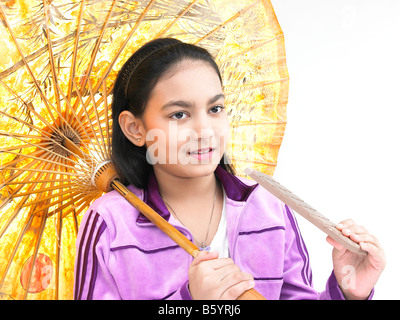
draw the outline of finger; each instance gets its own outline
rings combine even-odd
[[[368,252],[368,256],[371,262],[374,266],[375,268],[383,270],[385,266],[386,260],[384,252],[382,248],[378,245],[372,243],[364,242],[360,242],[360,247],[364,250]]]
[[[346,228],[350,227],[357,224],[356,223],[354,220],[350,219],[345,219],[347,220],[344,220],[337,224],[336,228],[340,230],[342,230]]]
[[[367,233],[355,234],[357,233],[351,233],[349,236],[352,240],[358,243],[362,242],[366,242],[371,243],[375,245],[379,246],[379,243],[376,237],[371,234]]]
[[[251,275],[244,273],[243,272],[241,276],[244,280],[238,282],[237,280],[240,276],[236,276],[229,280],[231,281],[226,283],[227,285],[226,290],[224,290],[222,296],[221,294],[221,299],[224,300],[235,300],[246,291],[251,289],[254,288],[255,284],[253,277]]]
[[[226,278],[227,277],[232,274],[241,272],[240,268],[236,265],[232,263],[233,264],[227,264],[217,270],[216,269],[216,274],[217,274],[220,280],[220,282],[224,281]]]
[[[193,260],[191,265],[194,266],[195,266],[204,261],[213,260],[218,258],[219,254],[217,251],[210,252],[206,251],[200,251]]]
[[[224,267],[228,265],[235,265],[232,259],[230,258],[221,258],[213,260],[212,260],[208,262],[209,267],[214,268],[212,269],[217,270]]]
[[[365,227],[357,225],[351,225],[353,226],[345,227],[345,228],[341,230],[344,235],[349,236],[352,234],[363,234],[368,233],[368,231]]]

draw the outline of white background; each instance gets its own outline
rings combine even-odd
[[[271,0],[285,36],[288,69],[290,78],[289,102],[287,108],[288,121],[285,136],[281,147],[274,178],[334,222],[349,218],[364,226],[380,240],[386,252],[387,266],[376,287],[375,299],[400,299],[400,227],[400,211],[399,207],[400,193],[400,43],[400,0]],[[331,248],[325,240],[325,235],[301,216],[296,215],[310,255],[314,284],[319,291],[324,290],[326,281],[332,269]]]

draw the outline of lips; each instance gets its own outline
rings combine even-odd
[[[211,148],[201,148],[203,149],[199,149],[194,151],[190,151],[189,154],[193,155],[197,155],[206,154],[211,152],[215,149]]]

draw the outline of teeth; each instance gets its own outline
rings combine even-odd
[[[210,149],[206,149],[208,150],[198,151],[193,152],[193,153],[198,154],[204,154],[210,152]]]

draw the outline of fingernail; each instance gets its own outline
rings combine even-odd
[[[338,229],[341,229],[345,226],[341,223],[339,223],[337,226]]]
[[[250,287],[254,287],[255,286],[255,282],[253,281],[249,281],[248,283]]]

